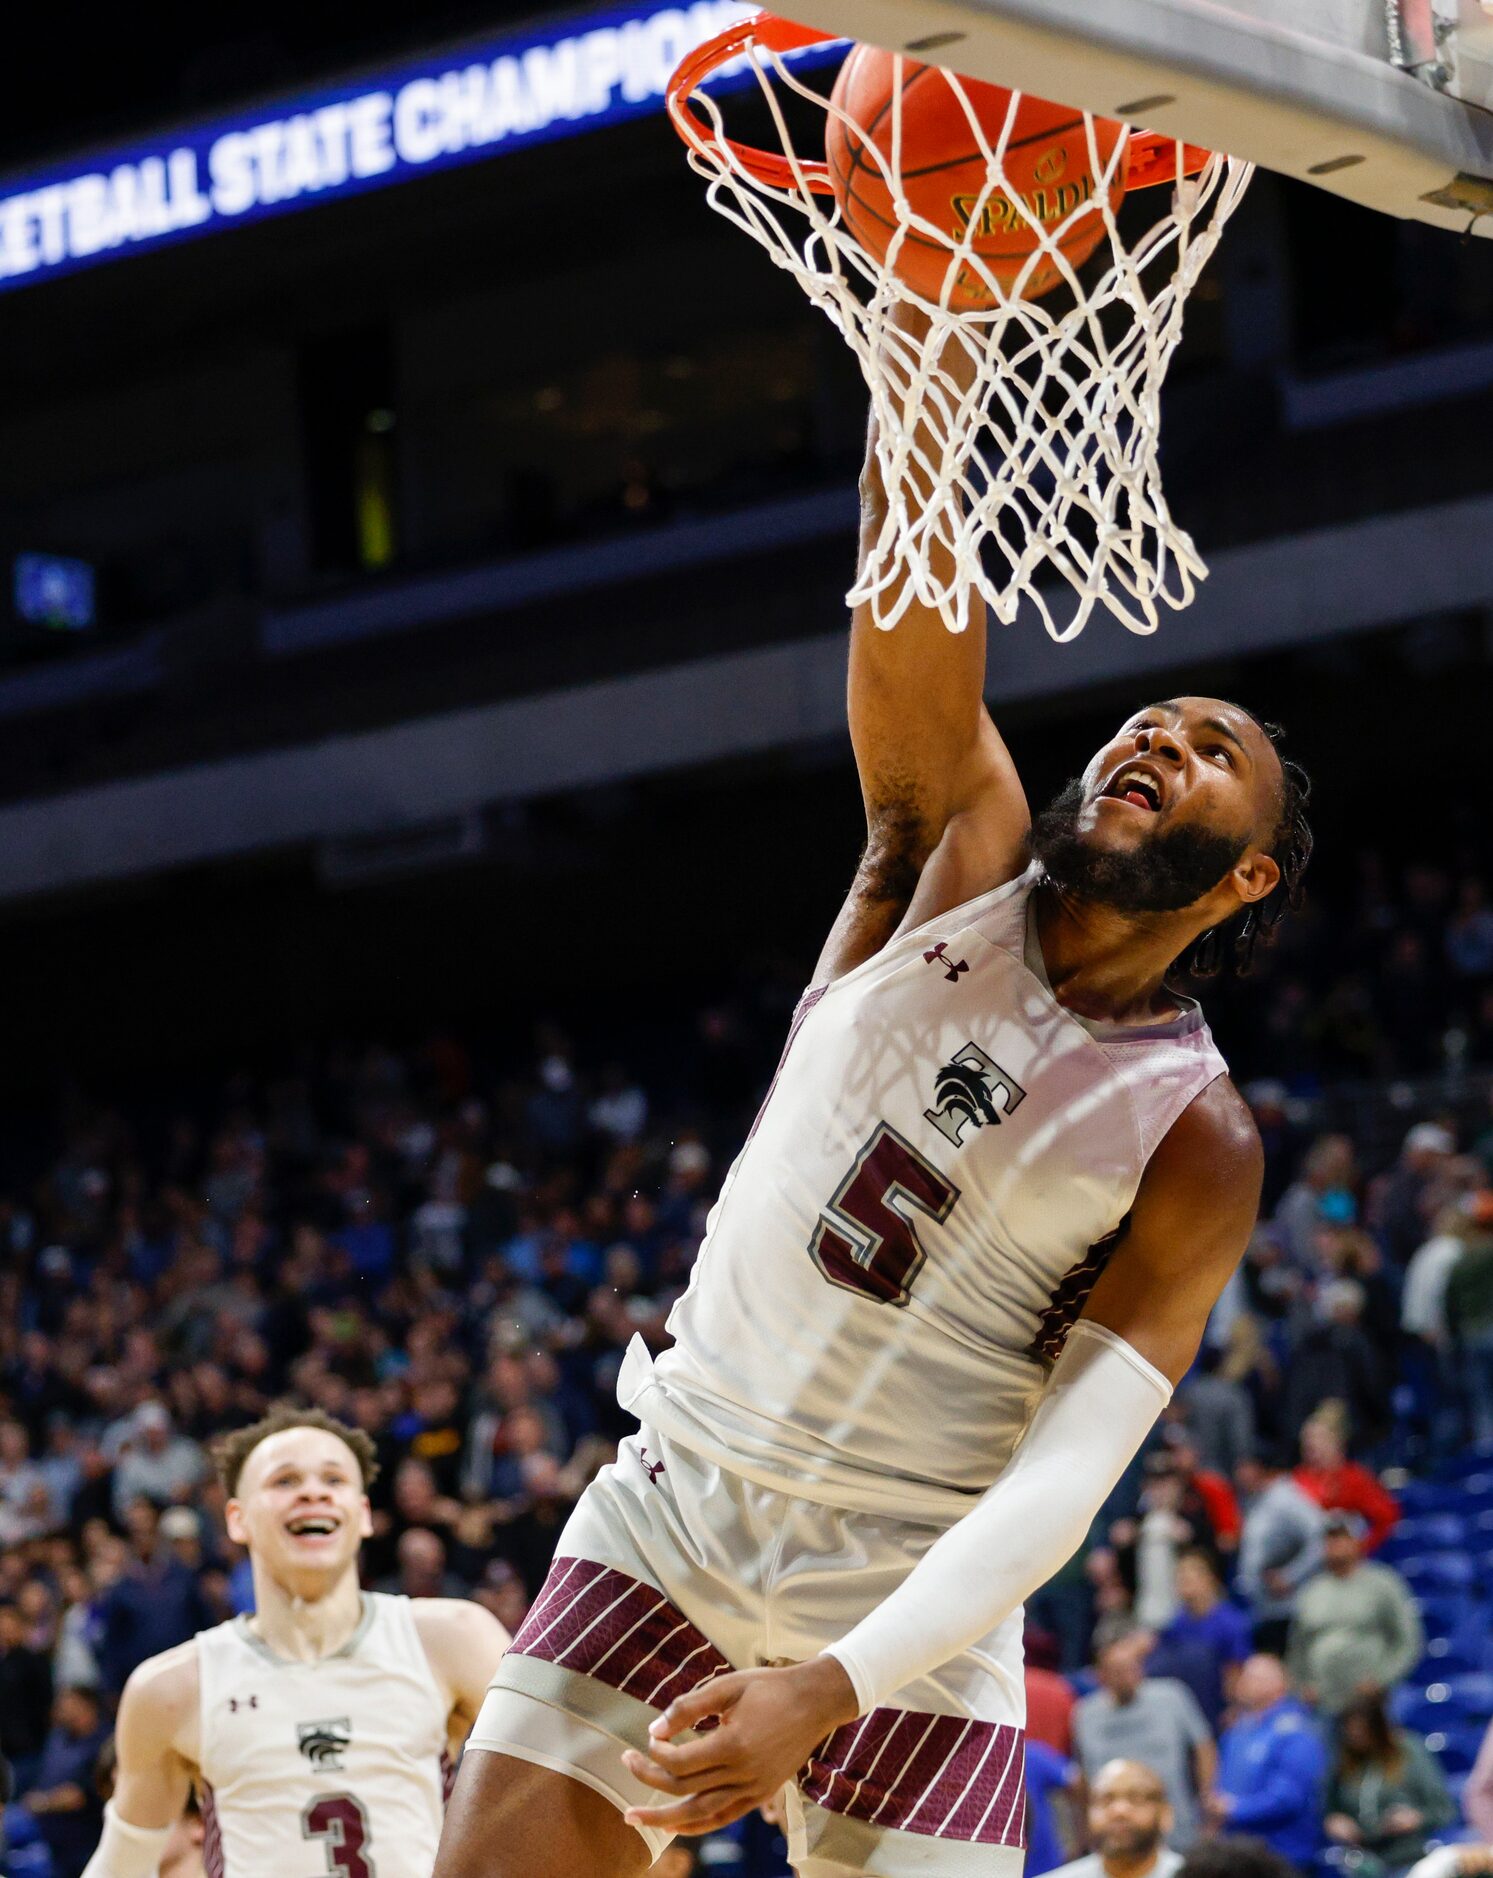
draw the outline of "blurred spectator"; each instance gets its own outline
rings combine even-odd
[[[156,1511],[147,1501],[137,1500],[127,1510],[132,1542],[123,1574],[103,1593],[98,1605],[99,1631],[97,1655],[106,1687],[117,1692],[138,1663],[192,1637],[198,1630],[218,1621],[194,1572],[177,1560],[159,1537]]]
[[[1424,1856],[1428,1837],[1452,1823],[1457,1813],[1443,1776],[1422,1744],[1406,1731],[1392,1727],[1381,1695],[1364,1695],[1352,1700],[1339,1717],[1337,1758],[1328,1789],[1325,1829],[1330,1840],[1371,1855],[1380,1870],[1400,1872]]]
[[[1292,1350],[1285,1383],[1285,1420],[1295,1443],[1306,1420],[1329,1400],[1340,1401],[1346,1407],[1355,1447],[1373,1447],[1388,1430],[1388,1380],[1383,1356],[1364,1328],[1365,1287],[1353,1278],[1334,1278],[1320,1285],[1316,1295],[1316,1321],[1299,1336]]]
[[[1181,1549],[1202,1536],[1212,1537],[1203,1521],[1203,1535],[1183,1514],[1184,1480],[1168,1454],[1157,1452],[1147,1456],[1138,1519],[1118,1522],[1109,1535],[1133,1585],[1133,1612],[1138,1622],[1153,1631],[1168,1622],[1177,1609],[1176,1570]]]
[[[1227,1482],[1233,1478],[1238,1462],[1253,1453],[1256,1443],[1255,1415],[1249,1393],[1227,1365],[1227,1352],[1205,1344],[1197,1366],[1183,1384],[1179,1396],[1180,1407],[1203,1468]]]
[[[1028,1627],[1024,1652],[1024,1678],[1026,1702],[1026,1738],[1047,1743],[1058,1755],[1065,1758],[1072,1752],[1072,1715],[1077,1699],[1073,1685],[1056,1668],[1056,1649],[1051,1639]]]
[[[1455,907],[1446,928],[1445,947],[1448,960],[1454,972],[1461,978],[1476,981],[1493,978],[1493,914],[1483,882],[1475,877],[1467,877],[1460,883]]]
[[[1436,1356],[1450,1348],[1450,1335],[1446,1315],[1446,1288],[1452,1270],[1471,1238],[1475,1238],[1489,1221],[1485,1218],[1487,1195],[1479,1194],[1463,1196],[1440,1213],[1435,1222],[1435,1231],[1414,1253],[1407,1268],[1402,1295],[1401,1327],[1407,1338],[1419,1339]]]
[[[52,1668],[48,1653],[27,1640],[23,1617],[15,1603],[0,1604],[0,1751],[25,1782],[45,1742],[51,1714],[53,1694]]]
[[[1328,1715],[1340,1715],[1357,1694],[1392,1689],[1419,1662],[1425,1645],[1419,1612],[1406,1584],[1391,1567],[1363,1560],[1364,1523],[1358,1515],[1339,1511],[1327,1515],[1324,1537],[1324,1569],[1302,1587],[1291,1628],[1288,1661],[1292,1674],[1305,1694]]]
[[[1064,1864],[1068,1856],[1058,1815],[1060,1808],[1065,1809],[1073,1789],[1082,1782],[1078,1766],[1043,1741],[1028,1734],[1025,1743],[1026,1857],[1023,1878],[1038,1878]]]
[[[1263,1840],[1252,1836],[1231,1834],[1200,1841],[1189,1853],[1179,1869],[1179,1878],[1296,1878],[1296,1868]]]
[[[1343,1134],[1322,1135],[1306,1153],[1297,1180],[1286,1190],[1275,1210],[1272,1223],[1288,1259],[1301,1271],[1311,1270],[1314,1260],[1317,1227],[1324,1218],[1353,1219],[1355,1211],[1354,1193],[1356,1182],[1355,1157],[1352,1141]]]
[[[1493,1195],[1479,1195],[1469,1214],[1460,1251],[1447,1276],[1445,1296],[1446,1321],[1457,1350],[1467,1424],[1474,1441],[1493,1443]]]
[[[1341,1416],[1335,1404],[1326,1404],[1303,1425],[1300,1441],[1302,1460],[1292,1474],[1297,1485],[1326,1512],[1343,1511],[1358,1513],[1365,1522],[1363,1549],[1367,1553],[1377,1551],[1399,1520],[1399,1504],[1369,1469],[1347,1458]]]
[[[209,1470],[206,1458],[198,1444],[173,1431],[170,1414],[163,1404],[150,1399],[135,1411],[128,1443],[116,1466],[113,1486],[115,1513],[121,1520],[132,1503],[143,1499],[160,1509],[182,1498],[203,1482]]]
[[[1235,1473],[1244,1511],[1237,1565],[1237,1584],[1251,1611],[1256,1648],[1284,1650],[1298,1588],[1319,1569],[1323,1556],[1324,1514],[1288,1474],[1268,1461],[1256,1458],[1243,1463]]]
[[[1090,1853],[1059,1868],[1060,1878],[1172,1878],[1182,1863],[1182,1855],[1166,1843],[1173,1828],[1172,1810],[1163,1781],[1153,1769],[1140,1761],[1117,1759],[1102,1767],[1091,1784],[1087,1812]]]
[[[1163,1446],[1179,1477],[1182,1489],[1180,1512],[1193,1527],[1196,1541],[1222,1555],[1231,1553],[1237,1548],[1242,1522],[1239,1504],[1229,1478],[1206,1465],[1190,1428],[1184,1423],[1173,1422],[1163,1429]]]
[[[95,1780],[95,1768],[110,1731],[97,1691],[65,1686],[57,1691],[53,1720],[29,1789],[21,1795],[20,1805],[31,1816],[52,1853],[57,1878],[80,1878],[97,1842],[102,1823],[102,1803]]]
[[[410,1597],[462,1597],[468,1588],[446,1570],[446,1548],[434,1532],[415,1527],[402,1535],[397,1546],[398,1569],[395,1575],[378,1586],[381,1590]]]
[[[1186,1686],[1172,1679],[1147,1679],[1144,1664],[1155,1639],[1131,1620],[1115,1616],[1096,1630],[1095,1655],[1100,1688],[1076,1704],[1073,1725],[1075,1753],[1087,1781],[1094,1782],[1108,1762],[1131,1758],[1145,1762],[1161,1779],[1174,1817],[1167,1838],[1177,1849],[1185,1849],[1197,1835],[1201,1823],[1200,1797],[1210,1790],[1216,1765],[1216,1749],[1205,1718]]]
[[[1292,1695],[1290,1681],[1280,1659],[1263,1653],[1250,1658],[1241,1669],[1236,1689],[1237,1718],[1220,1739],[1217,1787],[1208,1799],[1208,1816],[1218,1829],[1255,1835],[1297,1867],[1309,1866],[1320,1844],[1328,1756],[1307,1709]]]
[[[1216,1731],[1226,1703],[1231,1699],[1238,1669],[1251,1653],[1251,1622],[1245,1613],[1226,1599],[1213,1556],[1203,1548],[1185,1549],[1178,1561],[1176,1579],[1179,1609],[1159,1634],[1147,1667],[1149,1674],[1183,1681],[1192,1692],[1209,1723]]]
[[[1427,1236],[1430,1219],[1430,1200],[1437,1178],[1457,1149],[1454,1135],[1440,1123],[1422,1122],[1408,1130],[1396,1167],[1381,1180],[1375,1199],[1373,1222],[1389,1254],[1403,1267]]]

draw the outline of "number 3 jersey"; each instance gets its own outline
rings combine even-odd
[[[363,1621],[340,1652],[314,1663],[291,1662],[272,1653],[240,1617],[197,1635],[200,1688],[199,1764],[205,1832],[203,1858],[208,1878],[427,1878],[434,1868],[443,1815],[448,1706],[429,1666],[407,1597],[364,1593]]]
[[[942,1522],[956,1517],[999,1475],[1017,1444],[1049,1370],[1108,1258],[1120,1243],[1147,1159],[1185,1107],[1226,1068],[1197,1007],[1188,1002],[1175,1020],[1140,1028],[1088,1023],[1058,1005],[1048,982],[1035,929],[1035,866],[1020,878],[894,940],[865,964],[802,998],[770,1094],[713,1210],[690,1287],[669,1318],[675,1344],[653,1364],[636,1341],[619,1375],[619,1400],[643,1421],[734,1472],[786,1493],[850,1508]]]

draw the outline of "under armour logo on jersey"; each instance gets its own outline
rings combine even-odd
[[[350,1745],[352,1729],[349,1716],[297,1724],[298,1744],[301,1752],[318,1771],[341,1770],[344,1765],[342,1757]]]
[[[999,1124],[1025,1100],[1025,1090],[976,1044],[970,1041],[938,1073],[935,1080],[935,1105],[924,1112],[924,1117],[955,1146],[959,1146],[965,1128]]]
[[[951,983],[957,982],[960,975],[968,972],[969,968],[967,960],[961,959],[957,961],[951,960],[947,957],[947,941],[940,941],[934,947],[924,952],[923,957],[926,963],[939,965],[944,969],[946,978]]]
[[[257,1694],[251,1694],[246,1697],[228,1697],[230,1712],[236,1714],[242,1709],[257,1709]]]
[[[663,1461],[649,1462],[647,1458],[647,1450],[645,1446],[639,1450],[640,1463],[648,1474],[651,1484],[656,1484],[658,1476],[666,1471]]]

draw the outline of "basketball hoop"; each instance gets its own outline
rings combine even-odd
[[[668,90],[668,110],[714,207],[759,242],[834,322],[855,352],[871,394],[886,515],[848,599],[890,629],[914,600],[937,610],[952,631],[965,629],[973,590],[1006,622],[1028,601],[1056,640],[1072,638],[1100,602],[1136,633],[1155,631],[1161,605],[1184,608],[1207,569],[1166,505],[1158,466],[1160,386],[1180,338],[1184,305],[1253,171],[1242,162],[1074,110],[1074,143],[1086,152],[1093,190],[1073,211],[1045,221],[1006,170],[1022,95],[1014,92],[995,135],[970,101],[982,88],[944,72],[985,176],[978,197],[960,200],[962,230],[936,226],[910,202],[903,166],[903,73],[917,75],[920,63],[897,54],[885,119],[867,128],[793,72],[790,56],[833,37],[762,12],[708,41],[681,63]],[[850,226],[841,184],[820,150],[848,137],[894,214],[878,215],[888,235],[885,254],[874,254]],[[753,71],[781,149],[759,150],[727,134],[721,102],[702,85],[737,58]],[[1170,197],[1146,228],[1123,238],[1117,220],[1124,195],[1170,187]],[[1020,251],[996,263],[980,247],[991,204]],[[933,252],[949,259],[936,299],[904,279]],[[787,118],[809,106],[820,127],[795,143]],[[1063,602],[1044,591],[1055,574],[1070,590]]]

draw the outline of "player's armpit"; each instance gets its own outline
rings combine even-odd
[[[1219,1078],[1198,1096],[1175,1122],[1150,1159],[1139,1188],[1126,1235],[1094,1287],[1083,1316],[1115,1332],[1175,1385],[1186,1374],[1195,1358],[1211,1310],[1246,1249],[1257,1220],[1263,1173],[1263,1150],[1247,1106],[1227,1078]]]

